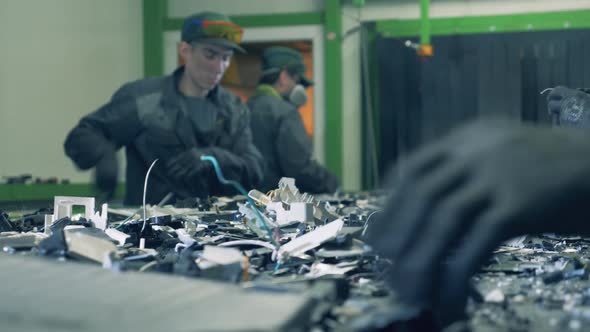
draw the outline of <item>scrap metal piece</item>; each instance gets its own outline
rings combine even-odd
[[[184,245],[189,246],[190,246],[196,242],[196,240],[192,238],[192,236],[188,233],[186,229],[176,229],[175,231],[178,237],[178,238]]]
[[[0,248],[8,247],[16,249],[31,248],[36,246],[43,240],[48,236],[42,233],[23,233],[9,232],[5,232],[0,234]]]
[[[222,265],[226,265],[238,263],[241,264],[244,257],[239,250],[232,248],[228,248],[206,245],[202,254],[201,258],[207,261],[207,262]]]
[[[206,225],[198,225],[191,221],[185,221],[184,225],[184,229],[187,234],[191,237],[195,235],[196,233],[205,229],[209,227]]]
[[[245,258],[239,250],[232,248],[219,247],[207,245],[197,261],[196,260],[197,265],[201,271],[201,276],[213,279],[223,280],[233,282],[237,282],[242,278],[243,265]]]
[[[52,213],[51,209],[46,208],[42,208],[32,213],[22,215],[22,217],[12,221],[18,231],[23,232],[37,231],[38,229],[42,229],[44,225],[44,219],[46,214]]]
[[[365,243],[357,239],[352,239],[350,244],[341,248],[321,248],[314,254],[318,257],[325,258],[346,258],[351,257],[360,256],[369,252],[369,250]]]
[[[259,220],[258,216],[255,211],[252,210],[256,207],[253,207],[248,204],[244,204],[239,206],[239,211],[244,215],[243,219],[248,227],[250,229],[260,238],[265,239],[269,238],[268,234],[263,228],[262,222]],[[267,225],[271,225],[272,227],[276,227],[276,224],[263,214],[261,212],[260,216],[264,219],[264,221]]]
[[[484,299],[486,302],[497,303],[503,303],[505,300],[505,296],[501,289],[494,289],[486,295]]]
[[[66,226],[71,225],[71,220],[69,217],[65,217],[58,220],[49,226],[49,232],[50,236],[44,239],[39,243],[38,248],[42,255],[51,255],[56,254],[62,256],[66,253],[67,247],[64,236],[64,230]]]
[[[312,231],[292,240],[289,242],[281,246],[278,253],[278,257],[279,261],[283,261],[289,257],[301,255],[307,251],[317,247],[323,243],[336,237],[338,233],[342,228],[344,223],[342,219],[338,219],[324,226],[321,226]]]
[[[319,262],[316,262],[312,264],[309,272],[304,276],[312,278],[318,278],[324,276],[331,275],[342,276],[351,271],[357,268],[357,266],[352,266],[340,267],[336,265],[332,264],[328,264]]]
[[[1,210],[0,211],[0,233],[3,232],[10,232],[15,230],[14,226],[10,220],[8,214]]]
[[[272,203],[272,199],[268,196],[261,192],[255,189],[252,189],[249,193],[248,191],[248,196],[257,203],[267,206],[268,204]]]
[[[108,205],[104,202],[101,207],[101,213],[97,212],[92,215],[90,219],[94,224],[95,227],[101,230],[105,231],[107,227],[108,209]],[[94,210],[91,211],[94,212]]]
[[[124,245],[126,242],[131,236],[115,229],[114,228],[110,228],[105,231],[105,232],[110,238],[118,242],[120,246],[121,245]]]
[[[297,202],[313,204],[314,210],[314,216],[321,225],[335,220],[340,217],[328,210],[328,203],[317,200],[313,196],[306,193],[301,194],[295,184],[295,179],[284,177],[279,180],[279,187],[276,191],[281,201],[290,205]]]
[[[96,228],[78,228],[76,229],[68,229],[64,230],[65,239],[67,246],[68,254],[84,258],[103,264],[105,260],[111,252],[116,252],[117,250],[116,246],[112,243],[110,237],[100,230]]]
[[[289,205],[287,210],[284,206],[282,202],[270,202],[267,206],[267,210],[274,212],[276,216],[276,222],[279,227],[288,226],[300,222],[306,223],[310,223],[314,221],[314,208],[313,204],[309,203],[299,202],[294,202]]]
[[[48,214],[44,216],[44,233],[47,234],[51,234],[51,227],[54,221],[54,216],[52,215]]]
[[[524,236],[520,236],[516,237],[504,242],[505,247],[506,246],[518,248],[523,248],[525,244],[525,241],[529,239],[529,236],[527,235],[522,235]]]

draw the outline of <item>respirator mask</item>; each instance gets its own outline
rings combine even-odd
[[[291,91],[288,97],[288,100],[297,107],[299,107],[303,105],[307,102],[308,98],[306,90],[304,86],[300,84],[297,84]]]

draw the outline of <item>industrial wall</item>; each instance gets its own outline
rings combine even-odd
[[[97,108],[109,99],[114,90],[126,81],[137,79],[142,76],[142,0],[53,0],[49,1],[27,0],[1,0],[0,8],[0,176],[10,176],[27,173],[44,178],[52,176],[69,179],[75,182],[89,182],[89,173],[78,172],[63,151],[63,141],[68,130],[72,128],[83,115]]]

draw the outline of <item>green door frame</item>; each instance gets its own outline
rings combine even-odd
[[[164,29],[164,18],[167,16],[168,0],[143,0],[143,43],[144,77],[159,76],[164,73],[164,37],[163,33]]]

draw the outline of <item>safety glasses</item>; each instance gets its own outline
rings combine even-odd
[[[239,26],[230,22],[224,21],[194,20],[190,23],[199,26],[204,36],[208,38],[218,38],[225,39],[238,45],[242,40],[243,34],[243,29]]]

